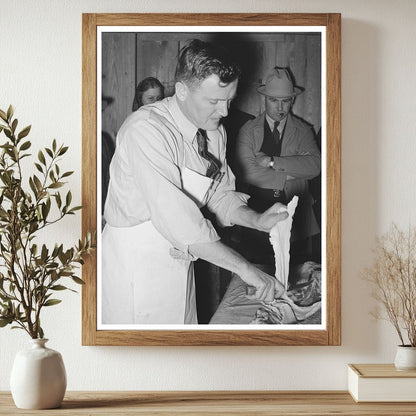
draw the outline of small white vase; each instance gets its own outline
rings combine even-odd
[[[408,345],[401,345],[397,347],[397,351],[396,356],[394,362],[396,369],[400,371],[416,371],[416,348]]]
[[[15,358],[11,373],[10,384],[12,396],[16,406],[23,409],[47,409],[59,407],[61,405],[66,389],[66,373],[63,361],[60,353],[45,346],[47,339],[31,339],[31,349],[18,352]]]

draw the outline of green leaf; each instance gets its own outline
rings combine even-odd
[[[65,286],[61,285],[55,285],[53,286],[49,289],[59,291],[65,290],[69,289]]]
[[[69,172],[66,172],[60,177],[63,178],[67,177],[73,174],[75,172],[73,171],[67,171]]]
[[[71,204],[72,200],[72,196],[71,191],[68,191],[67,195],[66,196],[66,205],[67,207]]]
[[[42,338],[40,339],[44,338],[44,332],[40,325],[38,325],[38,334],[39,338]]]
[[[36,163],[34,163],[36,167],[38,170],[39,171],[42,173],[43,173],[43,169],[41,165],[40,164],[35,162]]]
[[[76,206],[70,209],[72,210],[68,211],[72,213],[79,210],[82,209],[82,206]]]
[[[38,177],[35,175],[33,175],[33,179],[34,183],[35,184],[38,191],[41,191],[43,187],[42,188],[42,184]]]
[[[10,300],[12,298],[6,294],[1,294],[0,292],[0,299],[4,302],[6,302]]]
[[[56,305],[62,302],[62,300],[56,299],[49,299],[42,305],[46,307],[49,306],[51,306]]]
[[[65,264],[67,259],[65,253],[63,251],[59,251],[58,253],[58,257],[61,263],[64,264]]]
[[[54,195],[55,197],[58,208],[61,208],[62,204],[62,202],[61,197],[59,193],[57,193]]]
[[[18,138],[19,140],[27,136],[29,133],[31,129],[31,125],[28,126],[21,130],[22,131],[18,134]]]
[[[13,318],[9,317],[11,318],[0,318],[0,327],[4,327],[8,325],[12,322],[13,322]]]
[[[6,128],[4,130],[4,134],[5,134],[7,138],[12,139],[12,134],[10,130]]]
[[[30,148],[31,146],[31,142],[29,141],[27,141],[23,143],[20,147],[20,151],[24,151]]]
[[[52,148],[54,153],[55,151],[56,153],[56,147],[57,143],[56,145],[56,139],[53,139]]]
[[[48,186],[48,188],[54,189],[59,188],[63,186],[64,186],[65,183],[63,182],[55,182]]]
[[[71,277],[74,282],[81,285],[83,285],[86,283],[83,280],[76,276],[73,276]]]
[[[6,122],[7,122],[7,114],[2,110],[0,110],[0,118]]]
[[[40,149],[38,153],[38,158],[41,163],[46,166],[46,161],[43,153]]]
[[[25,153],[27,154],[20,155],[20,160],[24,159],[23,158],[31,156],[31,154]]]
[[[11,121],[11,119],[13,116],[14,112],[14,108],[10,105],[7,111],[7,121]]]
[[[18,123],[18,119],[14,119],[16,120],[13,120],[11,127],[12,129],[13,134],[16,130]]]
[[[33,244],[30,248],[31,251],[33,256],[36,256],[37,252],[37,245],[35,244]]]
[[[42,205],[42,218],[46,221],[47,218],[50,211],[50,204],[45,203],[43,204]]]
[[[46,153],[52,158],[53,158],[53,151],[52,153],[51,149],[47,148],[45,148]]]
[[[37,198],[38,191],[35,185],[32,177],[29,178],[29,183],[30,187],[36,198]]]
[[[57,256],[57,255],[59,247],[58,246],[56,242],[52,253],[51,255],[53,259],[54,258]]]
[[[48,255],[48,251],[46,246],[44,243],[42,246],[41,254],[41,258],[42,262],[45,262]]]
[[[65,154],[68,149],[68,147],[62,147],[59,152],[58,156],[60,156],[64,154]]]

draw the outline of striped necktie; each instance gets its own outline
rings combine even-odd
[[[208,170],[207,168],[206,176],[216,180],[217,175],[220,173],[221,163],[217,158],[208,151],[207,138],[206,131],[202,129],[198,129],[196,136],[197,140],[198,148],[198,152],[202,158],[206,159],[209,163]]]

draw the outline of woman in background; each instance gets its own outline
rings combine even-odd
[[[162,100],[164,97],[164,86],[159,80],[153,77],[147,77],[140,82],[137,86],[135,93],[132,110],[135,111],[142,106]],[[110,134],[104,131],[102,133],[102,213],[103,215],[105,202],[107,196],[109,181],[109,168],[111,160],[115,150],[114,142]],[[104,112],[106,107],[112,103],[114,99],[110,97],[103,97],[103,101],[102,108]],[[104,217],[102,217],[102,228],[104,227],[105,223]]]
[[[162,100],[164,97],[164,87],[160,81],[156,78],[152,77],[147,77],[138,84],[136,88],[135,95],[133,103],[132,110],[135,111],[139,108],[144,105],[153,103]]]

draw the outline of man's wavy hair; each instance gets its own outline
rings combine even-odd
[[[220,46],[194,39],[181,50],[175,74],[175,82],[185,82],[189,86],[197,86],[207,78],[212,75],[217,75],[223,84],[228,84],[239,78],[241,73],[240,69],[237,63],[232,60],[228,51]]]

